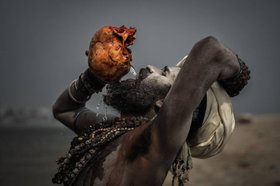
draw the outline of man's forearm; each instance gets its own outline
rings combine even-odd
[[[91,74],[90,74],[89,70],[86,70],[85,72],[80,75],[79,79],[73,81],[70,85],[58,98],[53,106],[53,113],[54,117],[60,121],[65,125],[76,132],[75,127],[75,123],[76,119],[81,112],[86,109],[85,104],[86,106],[86,103],[90,98],[93,93],[100,92],[105,85],[106,84],[102,82],[96,78]]]

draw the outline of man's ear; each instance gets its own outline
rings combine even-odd
[[[154,109],[156,113],[159,111],[163,104],[163,100],[161,99],[162,100],[157,100],[154,105]]]

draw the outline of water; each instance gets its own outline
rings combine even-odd
[[[137,73],[132,65],[130,68],[130,73],[135,76],[137,75]]]
[[[96,117],[97,117],[101,114],[103,114],[102,121],[106,121],[108,119],[107,114],[108,116],[108,106],[105,104],[104,103],[102,100],[100,100],[96,107]],[[102,109],[102,110],[100,109],[101,107]]]
[[[105,112],[104,116],[103,116],[102,120],[105,121],[109,118],[107,118],[108,106],[104,104],[103,103],[103,108]]]
[[[98,103],[96,107],[96,117],[100,116],[99,115],[100,103]]]

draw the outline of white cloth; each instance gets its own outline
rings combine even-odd
[[[235,121],[232,106],[231,100],[225,90],[220,86],[218,82],[214,82],[209,89],[206,94],[207,98],[206,109],[203,122],[202,127],[197,130],[188,141],[184,145],[180,152],[176,157],[184,161],[183,165],[186,170],[190,169],[192,165],[190,156],[198,158],[207,158],[215,155],[222,151],[224,147],[228,141],[234,129],[235,125]],[[172,166],[162,186],[171,186],[183,185],[179,183],[180,178],[184,182],[184,186],[186,180],[188,175],[188,171],[179,172],[183,169],[174,170]],[[178,62],[176,66],[181,67],[187,60],[187,55],[183,59]],[[191,153],[189,153],[189,148],[190,150]]]
[[[198,129],[191,139],[188,140],[188,144],[191,150],[192,157],[203,158],[207,158],[213,156],[222,151],[225,145],[228,141],[234,129],[235,125],[235,121],[233,112],[232,107],[231,99],[223,88],[216,82],[215,82],[207,92],[207,104],[204,118],[203,122],[202,127]]]
[[[202,127],[198,129],[191,139],[187,143],[191,150],[192,157],[203,158],[207,158],[213,156],[222,151],[225,145],[228,141],[234,129],[235,125],[235,121],[232,106],[231,100],[225,90],[220,86],[218,82],[214,82],[211,86],[207,93],[207,104],[204,118],[203,122]],[[187,54],[183,59],[178,62],[176,66],[181,67],[187,60]]]

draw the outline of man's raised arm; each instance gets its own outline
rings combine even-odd
[[[187,138],[191,123],[193,113],[195,109],[199,104],[207,91],[213,82],[230,78],[236,75],[240,68],[238,60],[235,54],[224,46],[216,39],[210,36],[196,43],[189,54],[187,60],[188,62],[183,65],[169,93],[165,99],[162,107],[157,116],[153,121],[152,133],[154,141],[155,147],[165,160],[168,166],[174,160],[177,153]]]

